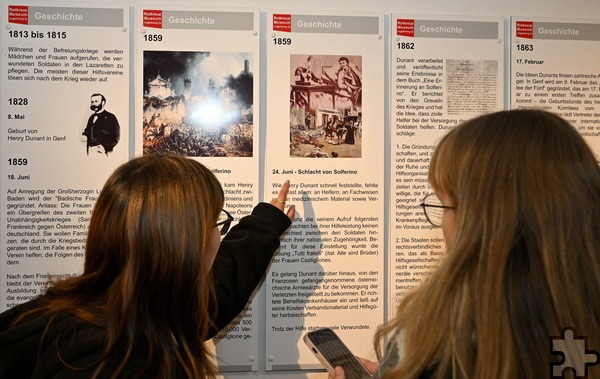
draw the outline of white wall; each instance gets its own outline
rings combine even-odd
[[[311,10],[317,13],[321,11],[332,11],[383,12],[386,16],[386,31],[389,36],[389,13],[402,13],[416,15],[501,16],[506,18],[508,24],[509,16],[526,16],[566,18],[570,18],[600,21],[600,0],[439,0],[422,0],[414,1],[400,0],[396,1],[382,0],[306,0],[302,1],[260,0],[224,0],[218,1],[198,0],[196,1],[137,1],[124,2],[132,5],[146,4],[205,6],[259,8],[261,12],[261,25],[263,29],[266,24],[266,9]],[[259,362],[259,371],[255,373],[229,373],[224,376],[228,378],[287,378],[291,379],[310,378],[327,378],[323,373],[289,372],[264,372],[264,362]],[[259,337],[259,359],[263,360],[265,348],[264,337]],[[262,57],[261,78],[265,78],[268,73],[268,62],[264,62],[264,54]],[[267,117],[260,117],[263,123],[260,127],[263,136],[265,128],[264,121]],[[258,307],[264,309],[264,297],[260,297]],[[259,335],[264,333],[265,323],[263,318]],[[382,94],[382,98],[388,99],[388,94]],[[76,3],[84,3],[84,1],[72,1]],[[387,124],[387,133],[389,133],[389,124]],[[382,67],[388,66],[384,61]],[[389,174],[389,166],[385,171]],[[261,88],[266,88],[261,82]],[[387,155],[390,149],[386,148]]]

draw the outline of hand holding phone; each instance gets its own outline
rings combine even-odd
[[[304,341],[326,369],[333,377],[335,367],[340,366],[344,369],[346,379],[360,379],[369,378],[372,376],[361,363],[344,344],[334,331],[328,328],[324,328],[309,332],[304,335]]]

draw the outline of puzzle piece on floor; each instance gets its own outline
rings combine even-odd
[[[552,354],[557,355],[561,357],[560,361],[551,363],[552,367],[552,378],[563,378],[563,374],[570,371],[578,378],[587,378],[588,374],[588,367],[600,364],[600,352],[588,348],[587,343],[587,337],[577,337],[577,331],[573,328],[564,328],[561,333],[561,337],[552,337]]]

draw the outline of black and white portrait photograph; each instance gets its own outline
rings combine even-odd
[[[94,153],[107,155],[112,152],[114,148],[118,143],[120,139],[120,126],[116,116],[112,113],[106,110],[107,99],[102,93],[93,93],[90,98],[90,109],[92,113],[89,117],[85,127],[82,133],[82,141],[86,143],[86,150],[87,156]]]

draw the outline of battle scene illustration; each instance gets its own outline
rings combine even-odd
[[[290,157],[321,158],[360,158],[362,154],[362,133],[363,129],[362,100],[362,56],[291,54],[290,59]]]
[[[194,157],[251,157],[253,153],[253,86],[252,61],[250,53],[144,51],[143,142],[143,154],[169,153]]]

